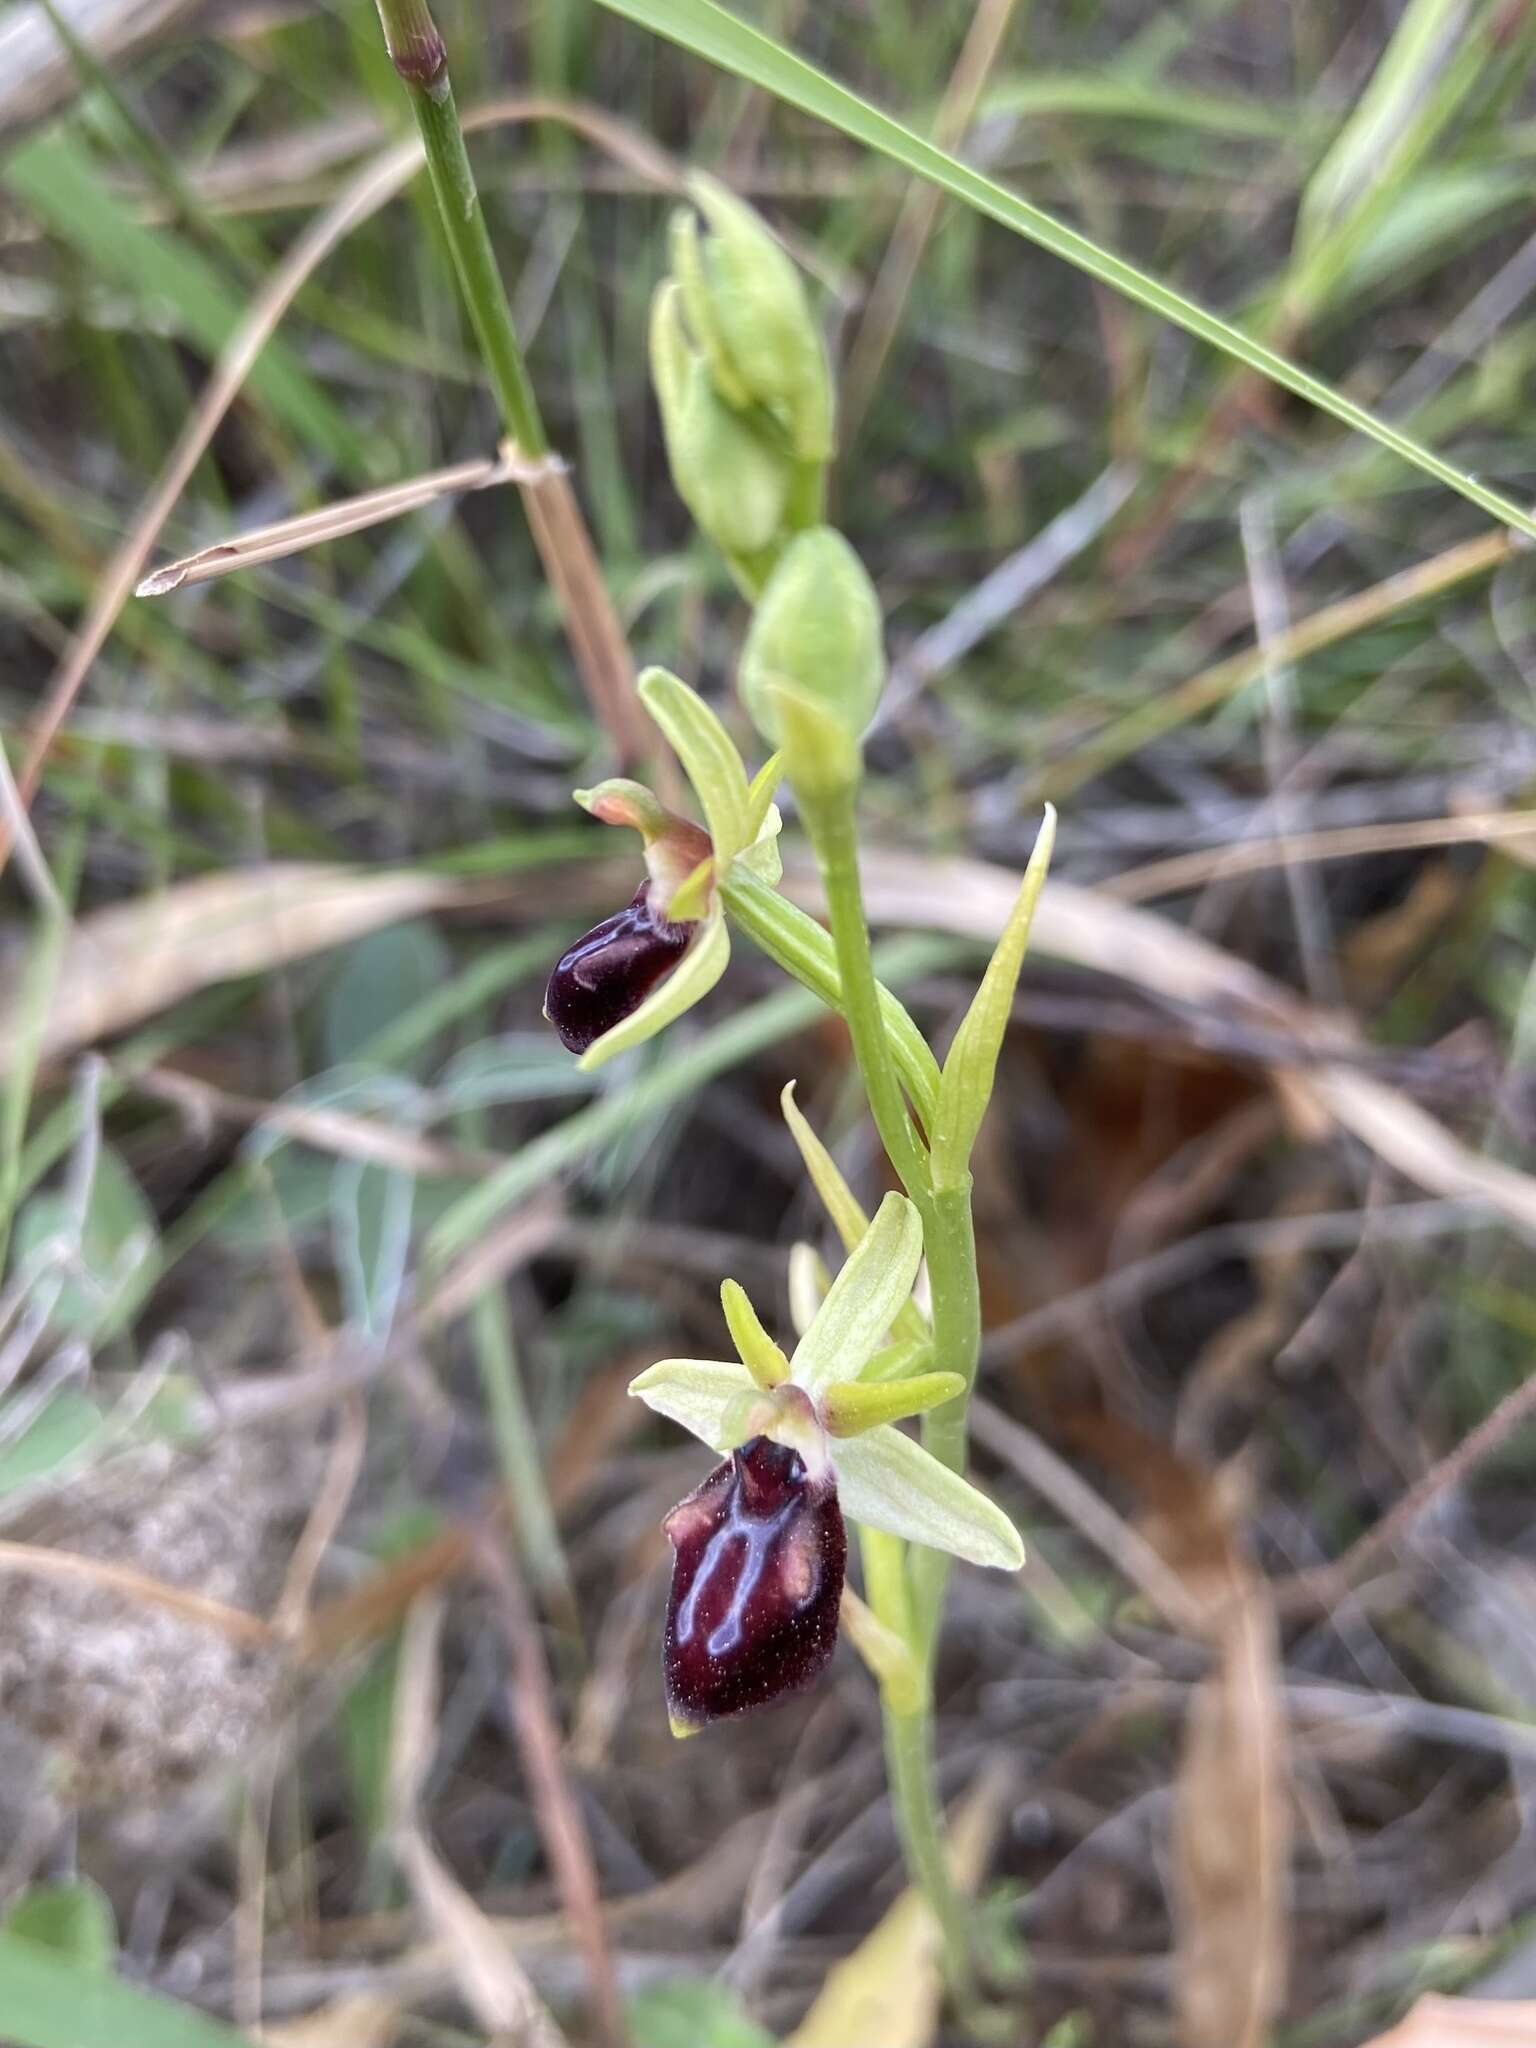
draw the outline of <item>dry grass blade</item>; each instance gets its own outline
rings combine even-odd
[[[450,1955],[461,1994],[481,2025],[516,2048],[564,2048],[564,2039],[522,1969],[485,1914],[444,1865],[426,1837],[419,1814],[419,1792],[436,1745],[437,1664],[442,1614],[441,1600],[428,1595],[412,1604],[402,1637],[391,1740],[390,1793],[394,1851],[422,1917]]]
[[[470,492],[528,478],[529,466],[509,444],[503,444],[496,457],[457,464],[252,530],[168,563],[142,579],[133,594],[142,598],[160,596],[313,548],[418,510],[446,496]]]
[[[1527,2048],[1536,2038],[1536,2002],[1498,2002],[1425,1995],[1419,1999],[1407,2017],[1387,2033],[1373,2038],[1365,2048]]]
[[[1508,812],[1480,811],[1466,815],[1327,829],[1239,841],[1145,864],[1120,874],[1098,886],[1119,901],[1138,903],[1293,862],[1325,861],[1464,844],[1499,846],[1528,863],[1536,846],[1536,810]]]
[[[1226,1594],[1212,1616],[1217,1666],[1197,1689],[1190,1706],[1177,1785],[1173,1841],[1177,1996],[1184,2048],[1261,2048],[1283,1999],[1286,1971],[1290,1826],[1288,1740],[1278,1667],[1278,1642],[1273,1608],[1262,1578],[1234,1556]]]
[[[399,2030],[400,2006],[394,1999],[367,1992],[347,1995],[302,2019],[263,2027],[257,2037],[268,2048],[389,2048]]]
[[[276,1638],[273,1626],[260,1616],[183,1587],[158,1579],[134,1567],[89,1555],[9,1541],[0,1541],[0,1574],[9,1571],[46,1579],[82,1581],[115,1592],[130,1601],[164,1609],[191,1623],[212,1628],[231,1640],[255,1648],[270,1648]]]
[[[1527,1237],[1536,1237],[1536,1178],[1474,1152],[1401,1092],[1326,1057],[1341,1045],[1341,1028],[1265,975],[1220,948],[1152,913],[1114,902],[1103,892],[1052,880],[1043,890],[1030,939],[1034,950],[1122,980],[1183,1006],[1205,1007],[1275,1025],[1317,1051],[1317,1064],[1288,1070],[1285,1079],[1294,1101],[1356,1137],[1412,1184],[1438,1195],[1474,1201],[1491,1209]],[[866,866],[866,900],[872,922],[888,926],[957,932],[993,945],[1002,930],[1017,891],[1017,876],[997,865],[963,858],[937,859],[885,850],[871,855]],[[815,878],[798,866],[789,877],[793,893],[813,907],[821,902]]]
[[[362,936],[382,926],[467,900],[474,893],[462,882],[414,871],[371,873],[327,864],[268,864],[204,877],[97,912],[76,924],[64,947],[37,1047],[41,1058],[57,1058],[116,1034],[210,985],[271,970]],[[0,1075],[8,1070],[23,1035],[20,996],[0,996]]]

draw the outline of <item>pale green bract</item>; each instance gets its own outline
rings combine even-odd
[[[837,1436],[825,1428],[827,1396],[858,1381],[908,1303],[922,1256],[922,1229],[916,1209],[903,1195],[889,1194],[811,1318],[790,1360],[788,1380],[766,1389],[744,1361],[669,1359],[653,1365],[631,1382],[629,1392],[724,1455],[755,1433],[774,1436],[831,1465],[843,1513],[859,1523],[990,1568],[1017,1570],[1024,1561],[1023,1545],[1009,1517],[974,1486],[939,1462],[889,1420]],[[914,1384],[909,1414],[928,1404],[931,1374]],[[901,1383],[892,1382],[881,1395],[894,1394]],[[814,1446],[807,1446],[807,1427],[817,1436]],[[882,1398],[880,1412],[889,1412],[893,1402]]]

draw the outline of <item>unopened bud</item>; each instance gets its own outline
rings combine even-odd
[[[720,394],[732,405],[759,404],[775,415],[786,429],[795,455],[804,462],[825,463],[833,452],[833,387],[824,345],[796,267],[756,213],[715,180],[699,175],[690,180],[690,193],[710,230],[696,254],[687,230],[674,243],[674,262],[681,256],[690,322],[705,353],[714,356]]]
[[[701,531],[730,558],[752,558],[770,547],[780,533],[793,477],[793,461],[786,446],[775,446],[746,413],[735,412],[721,397],[704,356],[690,348],[682,323],[681,298],[676,285],[668,283],[658,291],[652,320],[651,341],[652,369],[674,485]]]
[[[881,612],[873,585],[858,555],[836,530],[820,526],[796,537],[782,553],[755,612],[741,659],[739,681],[742,697],[758,731],[774,746],[784,748],[790,780],[804,782],[805,747],[822,727],[841,740],[840,755],[856,759],[858,743],[878,704],[886,673]]]

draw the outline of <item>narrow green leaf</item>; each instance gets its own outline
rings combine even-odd
[[[4,1931],[31,1941],[89,1971],[109,1971],[118,1950],[118,1935],[114,1911],[105,1893],[89,1879],[81,1878],[72,1881],[29,1885],[4,1919]]]
[[[1057,817],[1049,804],[1018,897],[978,989],[954,1039],[942,1071],[931,1152],[935,1189],[958,1188],[965,1183],[970,1156],[993,1090],[998,1058],[1006,1031],[1037,901],[1046,876],[1054,841]]]
[[[1386,420],[1379,419],[1324,380],[999,184],[879,110],[793,52],[711,0],[601,0],[606,7],[835,128],[1192,335],[1374,441],[1519,532],[1536,538],[1536,517],[1503,493],[1489,488]]]
[[[174,311],[182,330],[210,357],[217,354],[244,313],[242,301],[203,256],[174,234],[143,227],[115,195],[86,149],[57,125],[28,139],[5,163],[4,181],[16,198],[78,251],[95,272],[112,278],[146,305],[157,300]],[[322,447],[350,469],[362,465],[362,444],[353,428],[307,374],[287,343],[270,340],[251,371],[250,386],[282,417],[307,447]]]
[[[81,1968],[79,1963],[21,1935],[0,1928],[0,2022],[8,2048],[254,2048],[248,2036],[191,2009],[143,1991],[111,1975]]]

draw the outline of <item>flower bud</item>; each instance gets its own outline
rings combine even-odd
[[[738,686],[756,728],[772,746],[786,748],[790,780],[804,780],[782,706],[793,699],[831,723],[854,748],[874,714],[886,677],[882,617],[873,584],[857,554],[839,532],[823,525],[796,536],[781,555],[754,614],[741,659]]]
[[[675,1553],[664,1646],[664,1672],[674,1731],[684,1734],[714,1719],[769,1705],[809,1685],[826,1667],[835,1645],[846,1561],[846,1537],[832,1474],[813,1477],[798,1451],[759,1435],[738,1449],[668,1515],[664,1526]]]
[[[746,414],[734,412],[717,391],[704,357],[691,348],[683,332],[678,287],[666,283],[658,292],[652,322],[652,364],[671,473],[677,490],[701,531],[730,558],[754,557],[770,546],[779,535],[793,478],[793,463],[787,448],[773,445]]]
[[[721,392],[731,403],[740,403],[733,390],[772,412],[784,424],[796,456],[805,462],[826,463],[834,452],[832,382],[824,345],[795,265],[755,212],[717,181],[701,175],[690,180],[690,192],[710,231],[698,255],[711,338],[728,365]]]
[[[678,965],[697,929],[696,923],[669,920],[652,908],[652,882],[646,881],[626,908],[605,920],[575,943],[558,961],[548,982],[543,1012],[568,1050],[581,1055],[600,1037],[634,1013],[654,987]]]

